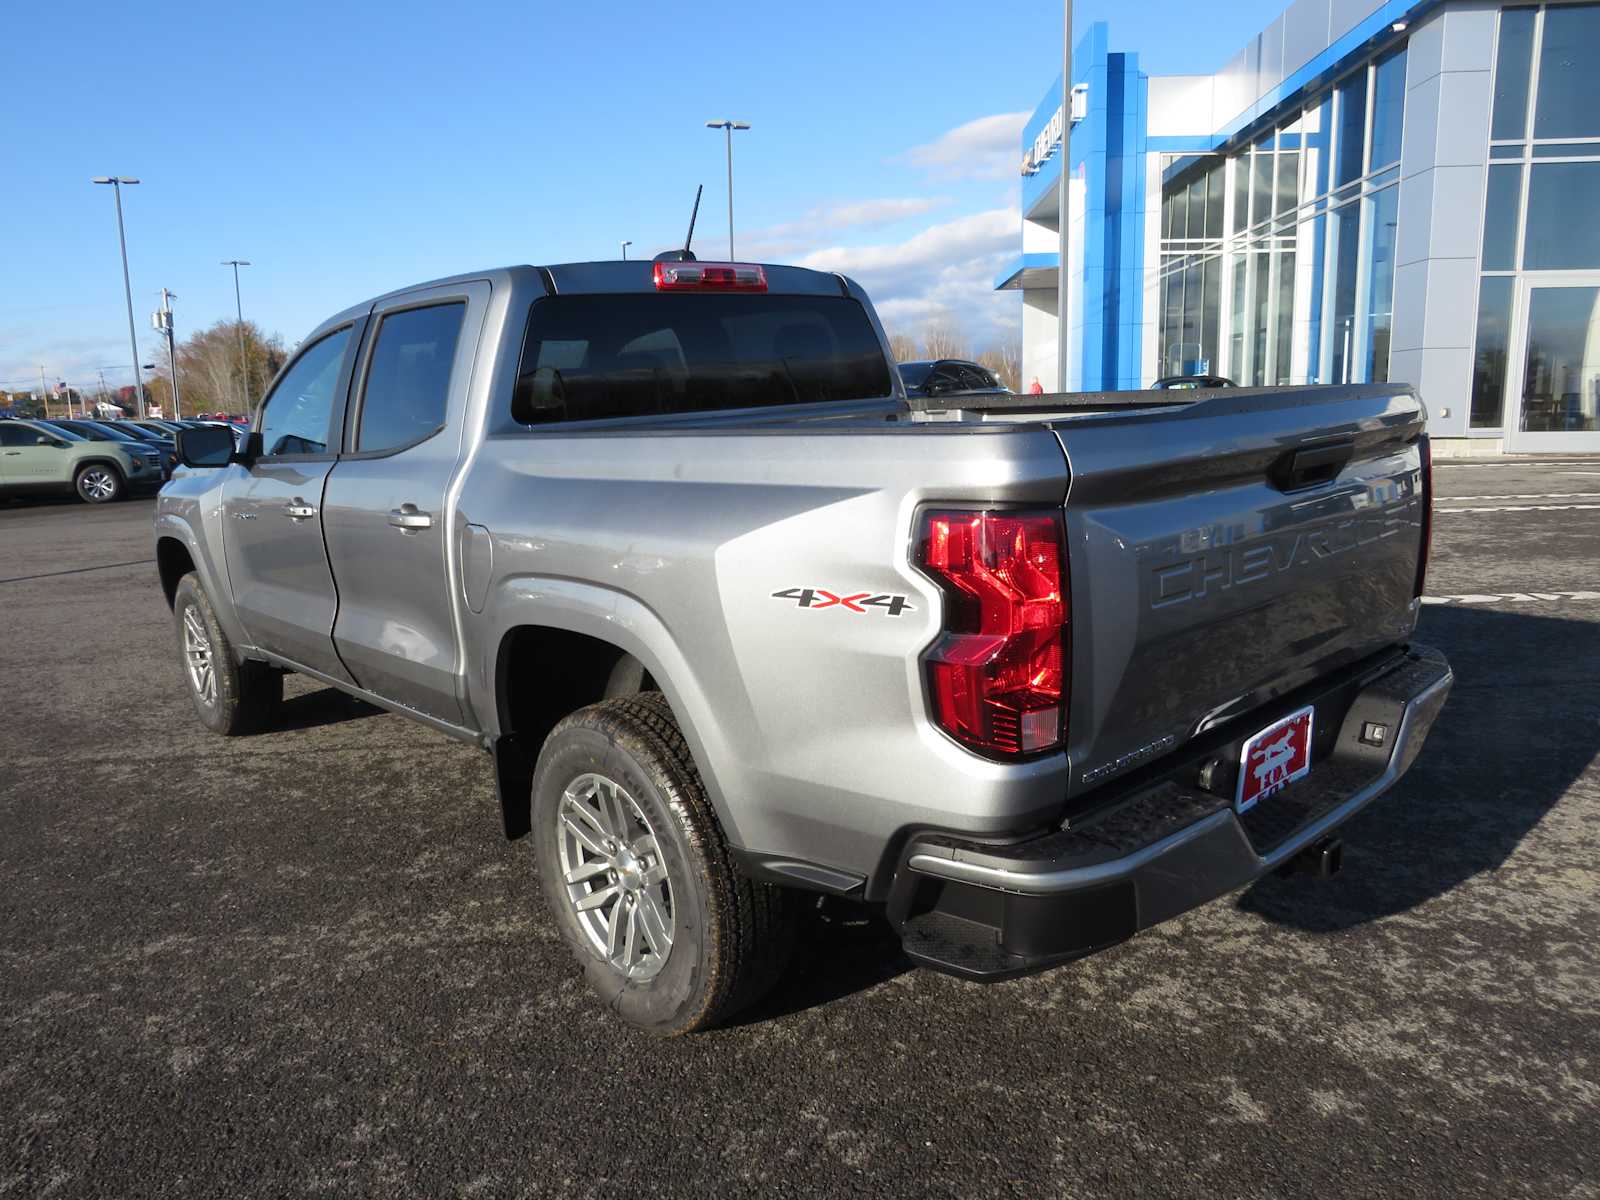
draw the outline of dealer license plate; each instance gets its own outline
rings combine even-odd
[[[1306,707],[1272,724],[1249,739],[1242,747],[1235,808],[1241,813],[1247,811],[1261,800],[1308,774],[1310,770],[1314,708]]]

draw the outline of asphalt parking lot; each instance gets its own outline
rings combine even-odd
[[[1600,461],[1440,466],[1434,564],[1420,636],[1451,656],[1458,682],[1432,739],[1404,784],[1347,828],[1345,874],[1328,884],[1271,879],[1077,965],[986,988],[908,968],[884,926],[844,911],[819,924],[779,993],[735,1027],[663,1045],[630,1033],[593,1003],[544,912],[527,844],[503,841],[484,755],[297,679],[275,731],[229,742],[207,736],[191,715],[150,553],[151,502],[0,504],[0,1196],[437,1195],[1600,1196]]]

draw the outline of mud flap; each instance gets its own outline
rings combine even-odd
[[[513,733],[496,738],[492,751],[495,767],[497,792],[502,813],[504,831],[508,840],[517,840],[531,831],[531,788],[534,765],[519,737]]]

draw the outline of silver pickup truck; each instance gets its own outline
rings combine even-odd
[[[873,308],[849,278],[789,267],[677,260],[496,269],[421,285],[348,308],[310,334],[264,398],[242,450],[226,430],[189,429],[154,520],[159,572],[199,719],[219,735],[269,727],[286,671],[341,689],[492,753],[505,835],[531,837],[538,877],[564,936],[599,994],[625,1021],[663,1035],[709,1026],[760,995],[784,968],[807,891],[880,904],[914,962],[979,980],[997,980],[1083,956],[1276,870],[1336,871],[1339,826],[1408,770],[1453,679],[1441,655],[1413,642],[1430,536],[1430,465],[1422,406],[1405,385],[906,399]]]

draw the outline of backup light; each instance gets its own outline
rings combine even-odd
[[[1067,562],[1061,520],[1057,512],[933,511],[923,514],[914,563],[939,584],[944,593],[944,635],[923,655],[936,724],[959,742],[992,758],[1009,759],[1058,748],[1066,739],[1068,635]]]
[[[654,284],[657,290],[666,291],[689,290],[735,292],[766,292],[768,284],[763,267],[756,264],[697,262],[655,262],[653,269]]]

